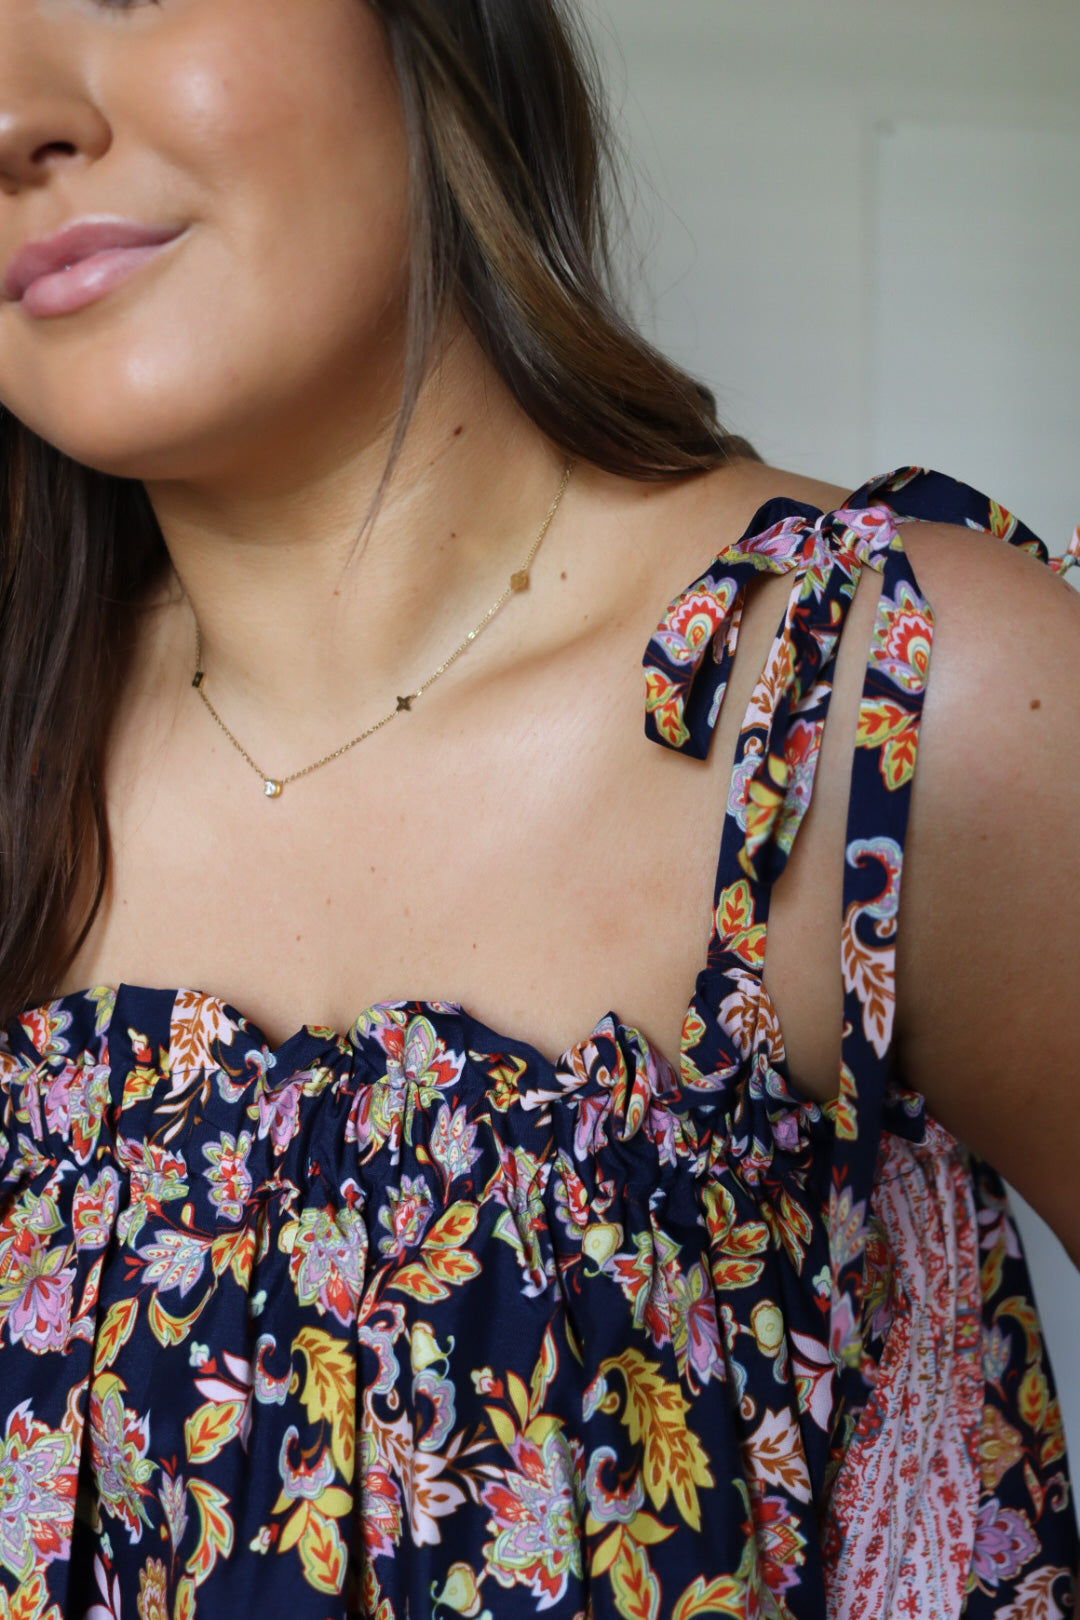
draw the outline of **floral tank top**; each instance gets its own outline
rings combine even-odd
[[[868,482],[832,513],[778,498],[670,604],[644,652],[646,733],[658,746],[706,757],[737,646],[745,583],[760,569],[790,577],[786,609],[741,726],[718,859],[711,938],[688,1005],[679,1053],[664,1054],[612,1011],[554,1062],[451,1002],[399,1001],[369,1006],[346,1033],[307,1025],[275,1048],[241,1010],[195,988],[95,987],[22,1012],[0,1038],[0,1617],[4,1620],[216,1620],[239,1615],[292,1619],[691,1620],[706,1616],[1037,1620],[1071,1612],[1078,1545],[1060,1414],[1020,1244],[1000,1179],[939,1126],[891,1062],[896,934],[906,827],[934,624],[902,543],[905,523],[920,518],[966,525],[1060,570],[1080,559],[1080,533],[1063,562],[1000,505],[949,477],[911,466]],[[822,1107],[800,1092],[763,979],[770,897],[809,805],[845,614],[865,568],[883,575],[854,748],[843,890],[843,1052],[838,1100]]]

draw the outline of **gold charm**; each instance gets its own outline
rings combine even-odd
[[[197,617],[195,621],[195,669],[191,683],[216,724],[263,782],[264,796],[273,799],[280,797],[286,784],[336,759],[381,728],[399,712],[410,711],[414,699],[423,695],[429,685],[443,674],[476,638],[509,598],[506,590],[477,624],[467,632],[465,639],[413,693],[396,697],[396,710],[376,721],[338,749],[282,780],[267,778],[218,714],[204,688],[205,673],[202,667],[202,639]],[[521,593],[530,588],[530,567],[560,505],[573,471],[574,462],[567,459],[561,484],[529,552],[525,565],[509,575],[509,593]],[[33,767],[36,774],[36,758]]]

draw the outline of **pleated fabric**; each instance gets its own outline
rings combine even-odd
[[[93,987],[21,1013],[0,1042],[0,1620],[225,1618],[613,1617],[1048,1616],[1067,1613],[1079,1549],[1060,1415],[1022,1252],[1000,1180],[936,1123],[897,1072],[892,1047],[896,935],[906,827],[934,624],[903,546],[904,523],[919,518],[960,523],[1060,569],[1080,559],[1080,535],[1063,563],[999,504],[945,475],[907,467],[866,483],[834,512],[773,500],[667,609],[644,654],[646,733],[661,746],[706,757],[735,653],[746,583],[761,569],[790,576],[788,604],[741,727],[716,874],[712,935],[671,1060],[612,1010],[554,1062],[451,1002],[393,1001],[365,1008],[347,1033],[307,1025],[275,1048],[240,1010],[198,988]],[[844,1014],[839,1098],[824,1108],[799,1091],[763,980],[770,895],[808,809],[847,608],[865,567],[884,576],[859,714],[848,815],[843,902]]]

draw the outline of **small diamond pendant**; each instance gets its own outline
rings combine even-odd
[[[264,780],[264,794],[269,798],[276,798],[280,796],[282,792],[283,786],[281,782],[270,779]]]

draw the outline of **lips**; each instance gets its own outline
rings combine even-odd
[[[169,241],[180,235],[183,227],[155,227],[118,219],[100,219],[74,222],[52,236],[28,243],[17,252],[9,263],[2,286],[3,296],[9,302],[19,302],[30,285],[40,277],[54,273],[93,255],[113,249],[155,246]]]

